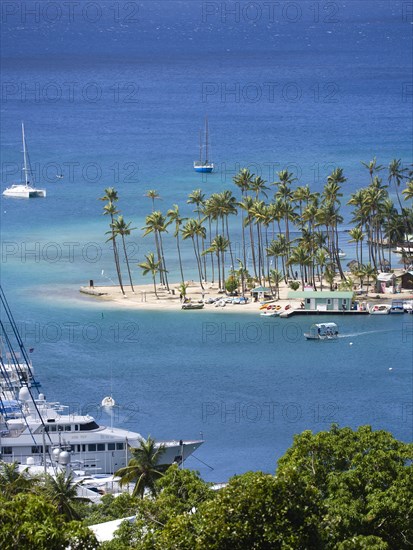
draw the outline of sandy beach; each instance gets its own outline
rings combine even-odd
[[[93,296],[100,301],[111,303],[117,307],[145,310],[180,310],[182,303],[180,298],[179,283],[173,283],[169,285],[170,291],[157,284],[158,299],[155,295],[153,283],[142,285],[134,285],[134,293],[130,286],[124,285],[126,295],[123,296],[118,286],[84,286],[80,288],[80,292]],[[186,298],[194,304],[210,298],[228,298],[228,295],[219,292],[218,285],[205,283],[203,290],[198,282],[192,281],[187,281],[188,286]],[[213,304],[205,304],[203,311],[227,311],[257,313],[262,303],[254,301],[251,295],[251,291],[247,290],[244,295],[249,299],[247,304],[235,304],[227,303],[225,308],[217,307]],[[357,297],[359,301],[376,303],[381,302],[385,303],[395,299],[412,299],[413,295],[411,291],[403,289],[400,293],[394,293],[378,294],[369,287],[369,292]],[[280,300],[273,300],[282,307],[288,304],[294,309],[301,309],[301,299],[291,300],[287,298],[290,288],[283,282],[280,286]],[[323,290],[330,290],[324,282]],[[317,290],[321,290],[320,285],[317,283]],[[341,279],[337,279],[338,286]]]

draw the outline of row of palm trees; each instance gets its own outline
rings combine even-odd
[[[125,237],[130,236],[131,232],[136,228],[130,228],[131,222],[126,223],[123,217],[119,212],[116,205],[119,199],[117,191],[113,187],[105,189],[105,195],[99,199],[102,201],[107,201],[103,209],[103,214],[110,217],[110,230],[106,234],[110,235],[106,242],[111,241],[114,255],[115,266],[120,287],[123,295],[125,295],[122,276],[119,249],[116,238],[120,237],[122,242],[122,246],[132,292],[134,291],[129,261],[126,246]]]
[[[188,195],[187,204],[193,205],[193,217],[182,217],[177,203],[164,214],[155,208],[155,200],[161,198],[156,190],[149,190],[145,195],[152,200],[152,211],[146,218],[142,236],[153,235],[155,250],[145,256],[146,261],[139,264],[144,274],[151,273],[156,294],[156,277],[169,292],[168,272],[165,259],[163,236],[171,225],[176,245],[181,282],[185,280],[181,249],[182,241],[191,241],[195,265],[201,287],[209,281],[224,289],[227,275],[225,267],[230,260],[231,276],[239,278],[243,291],[245,282],[274,285],[276,294],[282,280],[300,279],[303,288],[306,283],[314,286],[324,278],[331,285],[337,272],[343,282],[347,278],[341,262],[339,243],[339,228],[342,223],[341,204],[343,184],[347,181],[342,168],[335,168],[327,178],[321,193],[311,191],[309,185],[296,185],[294,174],[285,170],[278,172],[276,181],[269,185],[265,180],[244,168],[232,179],[241,196],[237,198],[230,189],[208,196],[199,188]],[[400,159],[393,160],[388,166],[386,183],[379,175],[384,169],[375,158],[364,164],[369,174],[369,184],[351,195],[348,203],[352,208],[354,227],[349,231],[350,241],[356,244],[356,261],[349,265],[355,275],[391,267],[391,245],[403,242],[406,234],[413,231],[413,208],[406,203],[413,198],[413,171],[403,167]],[[113,243],[115,262],[121,287],[121,276],[116,238],[121,235],[130,282],[132,284],[124,239],[132,230],[120,216],[115,220],[117,192],[111,187],[102,199],[108,201],[103,212],[111,217],[110,239]],[[241,246],[238,250],[230,233],[230,219],[241,213]],[[395,189],[398,207],[391,200],[389,191]],[[410,262],[411,251],[408,245],[404,254],[406,262]],[[403,204],[398,190],[406,181],[406,187],[402,190]],[[388,259],[385,258],[385,244],[389,245]],[[246,269],[251,259],[251,273]]]

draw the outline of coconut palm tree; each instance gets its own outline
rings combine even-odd
[[[120,485],[125,485],[131,483],[135,483],[132,495],[133,497],[137,496],[144,497],[145,490],[149,490],[152,495],[156,495],[156,480],[163,476],[167,468],[167,465],[160,465],[159,462],[166,448],[162,445],[157,446],[154,440],[149,436],[146,441],[141,440],[139,447],[131,449],[132,458],[129,461],[128,465],[118,470],[115,475],[120,477]]]
[[[292,201],[293,193],[292,195],[291,184],[298,179],[294,177],[293,173],[288,172],[288,170],[283,170],[277,173],[278,181],[273,183],[278,187],[275,197],[281,199],[283,206],[286,242],[287,241],[288,254],[290,246],[289,223],[292,219],[294,209],[291,203]]]
[[[234,184],[241,190],[242,200],[246,197],[248,190],[250,189],[253,178],[253,176],[248,169],[245,168],[240,170],[240,171],[233,179]],[[242,218],[242,238],[243,260],[243,265],[246,266],[247,259],[246,256],[245,230],[244,217],[244,210],[241,210]]]
[[[125,238],[126,236],[130,236],[131,232],[137,228],[130,228],[131,222],[126,223],[122,215],[119,215],[117,219],[113,223],[112,232],[112,236],[107,240],[112,240],[116,236],[120,235],[122,240],[124,255],[127,267],[131,289],[134,293],[134,289],[131,274],[129,260],[126,247]]]
[[[306,203],[306,207],[308,207],[311,194],[310,189],[308,184],[305,186],[301,186],[297,187],[293,193],[292,198],[297,204],[298,202],[300,215],[299,220],[304,223],[303,214],[303,203]]]
[[[406,189],[403,190],[402,193],[404,196],[404,200],[408,200],[413,199],[413,180],[412,180],[408,182],[407,183]]]
[[[160,263],[161,268],[160,273],[161,284],[165,284],[169,293],[169,286],[166,267],[162,239],[162,233],[168,230],[166,228],[167,226],[166,219],[160,211],[154,211],[145,218],[146,225],[143,229],[144,231],[144,237],[151,233],[153,233],[155,237],[155,243],[157,251],[158,260]]]
[[[105,188],[105,195],[98,200],[109,202],[103,207],[103,215],[109,215],[111,219],[110,226],[112,234],[112,244],[114,256],[116,270],[119,283],[122,293],[125,297],[125,292],[123,286],[120,264],[118,250],[116,241],[116,237],[113,230],[114,216],[119,213],[116,208],[115,204],[118,200],[118,196],[117,191],[113,187]]]
[[[399,243],[403,241],[405,237],[406,227],[404,222],[404,218],[395,211],[392,216],[387,218],[384,223],[384,229],[385,235],[388,241],[389,250],[388,259],[390,270],[391,268],[391,252],[392,246]]]
[[[299,245],[292,249],[290,256],[287,262],[291,265],[298,265],[300,269],[300,274],[302,286],[303,291],[305,286],[304,267],[311,265],[311,258],[308,253],[302,245]]]
[[[241,281],[241,293],[244,298],[245,295],[245,281],[248,279],[249,275],[248,271],[245,267],[242,261],[238,258],[237,257],[237,261],[239,265],[238,269],[234,271],[236,275]]]
[[[48,499],[57,507],[58,512],[66,517],[68,521],[80,519],[79,515],[74,506],[75,501],[89,501],[89,499],[78,496],[77,491],[80,484],[79,482],[74,482],[73,472],[70,472],[67,476],[66,472],[60,471],[53,476],[46,473],[43,491]]]
[[[362,263],[362,251],[361,253],[361,257],[359,257],[359,243],[361,248],[362,248],[362,242],[364,238],[365,234],[363,232],[361,227],[358,226],[353,228],[349,231],[349,235],[351,236],[349,243],[355,242],[356,244],[356,256],[357,262]]]
[[[270,275],[269,280],[271,286],[271,283],[274,283],[275,289],[275,297],[276,299],[280,299],[280,289],[279,289],[281,281],[283,280],[283,273],[280,271],[276,269],[271,269],[269,275]]]
[[[152,203],[152,211],[154,211],[154,201],[157,199],[161,200],[161,198],[157,190],[147,190],[144,196],[151,199]]]
[[[252,207],[250,212],[257,230],[257,240],[258,262],[258,275],[259,283],[262,284],[262,277],[265,277],[264,269],[263,244],[263,238],[262,234],[263,224],[266,218],[266,206],[264,202],[257,199],[254,199]]]
[[[156,276],[159,271],[162,270],[161,261],[156,261],[155,258],[154,253],[150,252],[145,256],[147,262],[142,262],[137,265],[143,270],[143,276],[145,276],[149,273],[151,273],[153,279],[154,291],[156,298],[159,299],[157,292],[156,285]]]
[[[323,288],[323,281],[324,269],[327,265],[328,257],[327,251],[323,248],[318,248],[315,253],[315,261],[317,268],[318,277],[320,282],[320,289],[322,292]]]
[[[407,176],[408,168],[402,167],[402,163],[401,159],[393,159],[390,163],[388,169],[388,181],[390,185],[394,184],[399,205],[400,209],[401,214],[403,210],[400,198],[399,191],[399,186]]]
[[[272,240],[266,249],[267,256],[275,259],[275,270],[278,270],[278,258],[283,255],[284,250],[283,249],[282,243],[278,240]]]
[[[229,245],[229,240],[221,235],[217,235],[213,240],[210,247],[204,251],[204,254],[211,253],[215,253],[217,257],[218,268],[219,284],[220,289],[225,289],[225,253]],[[222,280],[221,277],[221,272],[222,274]]]
[[[384,169],[384,166],[380,165],[377,165],[377,160],[375,156],[372,160],[367,163],[366,163],[362,161],[362,165],[368,169],[370,176],[371,182],[373,182],[373,177],[375,173],[380,171]]]
[[[203,208],[205,205],[205,195],[201,189],[197,189],[189,193],[187,203],[190,204],[194,204],[195,208],[194,212],[198,214],[198,222],[201,223],[201,213],[203,213]],[[204,256],[203,273],[203,278],[206,282],[207,277],[205,257]],[[205,248],[205,238],[201,237],[201,251],[203,252]],[[198,235],[196,238],[198,242]],[[199,242],[198,245],[199,248]]]
[[[267,182],[260,177],[261,176],[255,176],[257,177],[253,178],[249,186],[249,190],[255,192],[256,198],[258,200],[260,194],[265,195],[263,196],[267,197],[266,191],[270,189],[266,185]]]
[[[333,290],[333,286],[336,274],[335,267],[335,265],[330,263],[331,264],[327,264],[327,265],[324,272],[324,277],[329,286],[331,292]]]
[[[367,293],[369,288],[371,278],[373,281],[377,279],[377,271],[369,262],[368,264],[362,265],[360,266],[359,270],[359,274],[362,278],[366,277],[367,279]]]
[[[330,252],[331,258],[336,264],[340,273],[341,279],[345,279],[344,271],[343,271],[340,258],[338,254],[339,249],[338,224],[342,222],[343,218],[339,214],[339,208],[340,202],[338,197],[342,197],[341,188],[341,184],[347,181],[343,173],[343,169],[338,167],[332,171],[330,175],[327,178],[327,182],[324,186],[322,195],[326,204],[328,210],[331,233],[330,246],[331,244]]]
[[[202,238],[206,238],[206,230],[204,226],[197,220],[193,218],[189,218],[186,223],[182,230],[182,236],[183,240],[187,240],[189,238],[192,240],[194,252],[198,269],[200,285],[203,291],[204,290],[202,272],[201,260],[198,239],[197,241],[197,237],[201,236]]]
[[[179,240],[180,228],[183,222],[187,219],[180,216],[179,209],[178,205],[174,204],[172,209],[168,210],[167,215],[169,219],[168,225],[171,223],[175,223],[175,227],[174,236],[176,238],[176,242],[178,254],[179,263],[182,283],[184,282],[184,276],[182,262],[180,247]]]
[[[214,193],[209,199],[211,204],[210,209],[212,209],[213,216],[217,221],[221,219],[221,228],[222,226],[221,234],[227,238],[229,242],[229,249],[231,260],[231,265],[233,265],[233,255],[229,231],[228,217],[231,215],[236,215],[237,211],[236,206],[237,202],[231,191],[227,190],[220,193]]]
[[[256,262],[255,249],[254,239],[253,224],[254,221],[253,210],[255,202],[251,196],[245,196],[238,204],[242,210],[242,211],[246,213],[246,217],[243,213],[243,227],[249,227],[250,239],[251,252],[251,256],[255,278],[258,279]]]
[[[20,472],[18,462],[9,463],[1,462],[0,465],[0,492],[8,498],[10,498],[19,493],[28,491],[30,488],[34,487],[37,482],[33,477],[28,477],[27,472],[27,468]]]

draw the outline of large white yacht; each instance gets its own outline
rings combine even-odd
[[[7,462],[17,462],[25,465],[29,456],[40,462],[51,456],[54,449],[70,451],[72,465],[78,463],[83,470],[110,474],[127,464],[131,456],[130,449],[139,446],[143,438],[139,433],[118,428],[99,425],[92,416],[65,412],[65,407],[56,402],[48,402],[43,394],[39,394],[37,399],[33,397],[33,392],[26,386],[22,386],[16,400],[10,399],[10,394],[4,392],[0,401],[1,424],[0,439],[0,459]],[[170,441],[157,442],[158,446],[163,445],[165,450],[161,457],[162,464],[180,463],[191,455],[203,442],[202,440],[174,440]]]

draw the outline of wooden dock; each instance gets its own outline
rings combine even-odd
[[[94,296],[104,296],[108,295],[108,293],[102,291],[97,288],[91,287],[80,287],[80,292],[86,294]]]
[[[367,315],[370,313],[366,310],[348,310],[344,311],[330,310],[319,310],[297,309],[291,309],[281,313],[279,316],[281,318],[287,318],[291,317],[295,315],[333,315],[337,316],[338,315]]]

